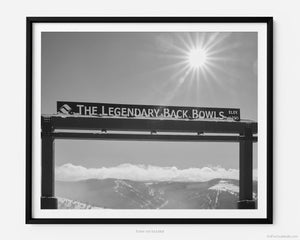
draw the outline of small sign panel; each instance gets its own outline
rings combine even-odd
[[[240,109],[232,108],[218,108],[196,107],[165,106],[155,105],[134,105],[120,104],[98,103],[77,102],[73,102],[57,101],[57,113],[61,114],[74,115],[87,116],[110,117],[117,117],[140,118],[151,118],[174,119],[202,119],[229,120],[240,121]]]

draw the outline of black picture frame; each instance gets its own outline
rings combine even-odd
[[[271,17],[27,17],[26,32],[26,218],[25,220],[26,224],[272,224],[273,222],[273,18]],[[230,23],[262,23],[266,24],[267,32],[267,67],[266,71],[267,75],[267,137],[267,191],[266,195],[267,201],[267,211],[266,218],[222,218],[218,219],[208,218],[202,218],[198,219],[192,218],[183,219],[169,218],[137,218],[133,219],[117,218],[100,219],[86,218],[34,218],[32,214],[32,176],[33,172],[32,165],[32,149],[35,147],[32,142],[33,140],[32,132],[33,128],[33,63],[33,26],[37,23],[138,23]]]

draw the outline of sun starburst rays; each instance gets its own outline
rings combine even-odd
[[[173,38],[171,46],[167,52],[164,52],[157,56],[167,64],[161,65],[156,71],[170,74],[168,78],[163,83],[159,83],[161,92],[168,93],[164,102],[164,104],[168,104],[177,97],[184,95],[198,102],[201,100],[201,92],[205,91],[209,91],[215,86],[221,87],[227,84],[222,81],[226,75],[226,66],[234,61],[233,57],[229,51],[238,46],[236,44],[229,42],[228,39],[231,33],[201,32],[181,32],[173,34],[172,38]]]

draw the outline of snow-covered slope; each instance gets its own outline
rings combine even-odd
[[[220,180],[219,183],[209,188],[209,190],[214,190],[218,192],[227,192],[234,195],[239,196],[239,186],[231,183],[227,180]],[[253,192],[253,199],[256,200],[256,196],[257,197],[255,192]]]
[[[214,190],[219,191],[228,192],[232,194],[237,195],[239,192],[239,186],[233,184],[228,182],[229,181],[221,180],[217,184],[209,188],[209,190]]]
[[[58,209],[101,209],[98,207],[96,207],[88,204],[73,200],[64,198],[58,197]]]

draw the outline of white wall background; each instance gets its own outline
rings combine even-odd
[[[300,98],[299,94],[300,84],[299,72],[300,42],[300,0],[273,1],[269,0],[209,0],[205,1],[201,0],[153,0],[149,1],[133,0],[112,0],[108,1],[94,0],[66,0],[36,1],[32,0],[20,1],[2,1],[0,9],[1,41],[0,59],[1,63],[0,85],[1,111],[0,124],[1,128],[0,187],[1,191],[0,200],[0,239],[7,239],[101,239],[228,239],[292,239],[300,239],[300,207],[298,202],[300,198],[299,178],[300,160],[298,148],[300,131],[298,120],[300,116],[299,106]],[[274,26],[274,174],[274,225],[222,225],[168,226],[163,225],[153,226],[112,226],[90,225],[81,226],[73,225],[25,225],[25,73],[25,56],[26,16],[143,16],[273,16],[275,21]],[[163,230],[165,233],[136,233],[136,230]]]

